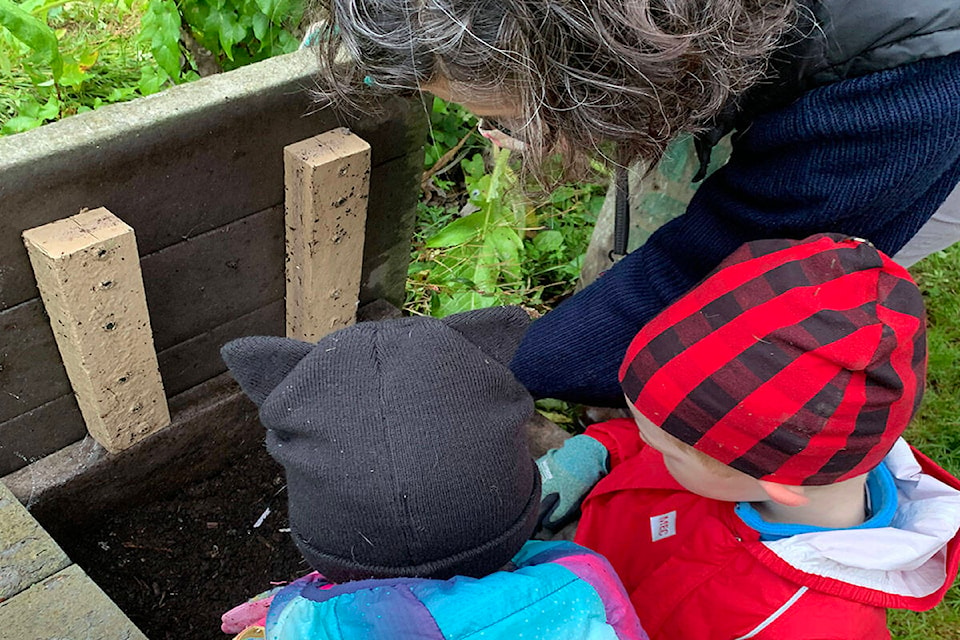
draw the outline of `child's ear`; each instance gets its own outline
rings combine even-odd
[[[809,498],[805,494],[804,487],[800,486],[787,485],[761,480],[758,481],[771,500],[782,505],[790,507],[796,507],[805,505],[809,502]]]
[[[306,355],[312,351],[314,344],[286,338],[262,336],[253,336],[234,340],[221,347],[221,355],[233,376],[240,385],[245,394],[259,407],[267,397]]]
[[[447,316],[440,321],[457,331],[487,354],[505,366],[509,365],[530,322],[528,314],[518,306],[505,306],[480,309]]]

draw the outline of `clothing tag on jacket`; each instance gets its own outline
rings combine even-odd
[[[654,516],[650,518],[651,532],[652,541],[656,541],[676,535],[676,511],[672,511],[667,513]]]

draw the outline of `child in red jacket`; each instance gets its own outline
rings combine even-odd
[[[634,337],[618,374],[633,417],[597,424],[538,461],[543,479],[544,522],[557,525],[574,513],[581,497],[602,477],[584,501],[576,541],[607,556],[622,580],[651,639],[887,639],[885,608],[928,609],[939,603],[955,578],[960,557],[960,483],[899,438],[920,403],[925,376],[926,352],[923,298],[905,270],[863,240],[820,234],[803,241],[775,240],[746,243],[696,288],[663,311]]]

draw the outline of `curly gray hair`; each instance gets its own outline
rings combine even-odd
[[[506,95],[519,109],[526,168],[541,179],[547,159],[559,153],[566,175],[574,175],[599,156],[620,164],[658,159],[671,139],[682,133],[703,131],[731,97],[737,96],[764,77],[769,59],[794,24],[796,0],[498,0],[319,0],[323,27],[319,38],[320,90],[331,102],[357,107],[379,93],[414,92],[439,79],[468,86],[479,95]]]

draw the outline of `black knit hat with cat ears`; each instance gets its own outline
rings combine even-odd
[[[248,336],[225,344],[221,355],[244,391],[259,407],[269,453],[286,468],[292,536],[310,565],[332,581],[409,576],[445,579],[457,575],[480,577],[503,567],[531,535],[537,519],[541,480],[527,448],[523,426],[534,412],[532,398],[507,368],[530,319],[517,307],[501,307],[458,314],[442,319],[419,317],[356,324],[324,337],[316,345],[285,338]]]

